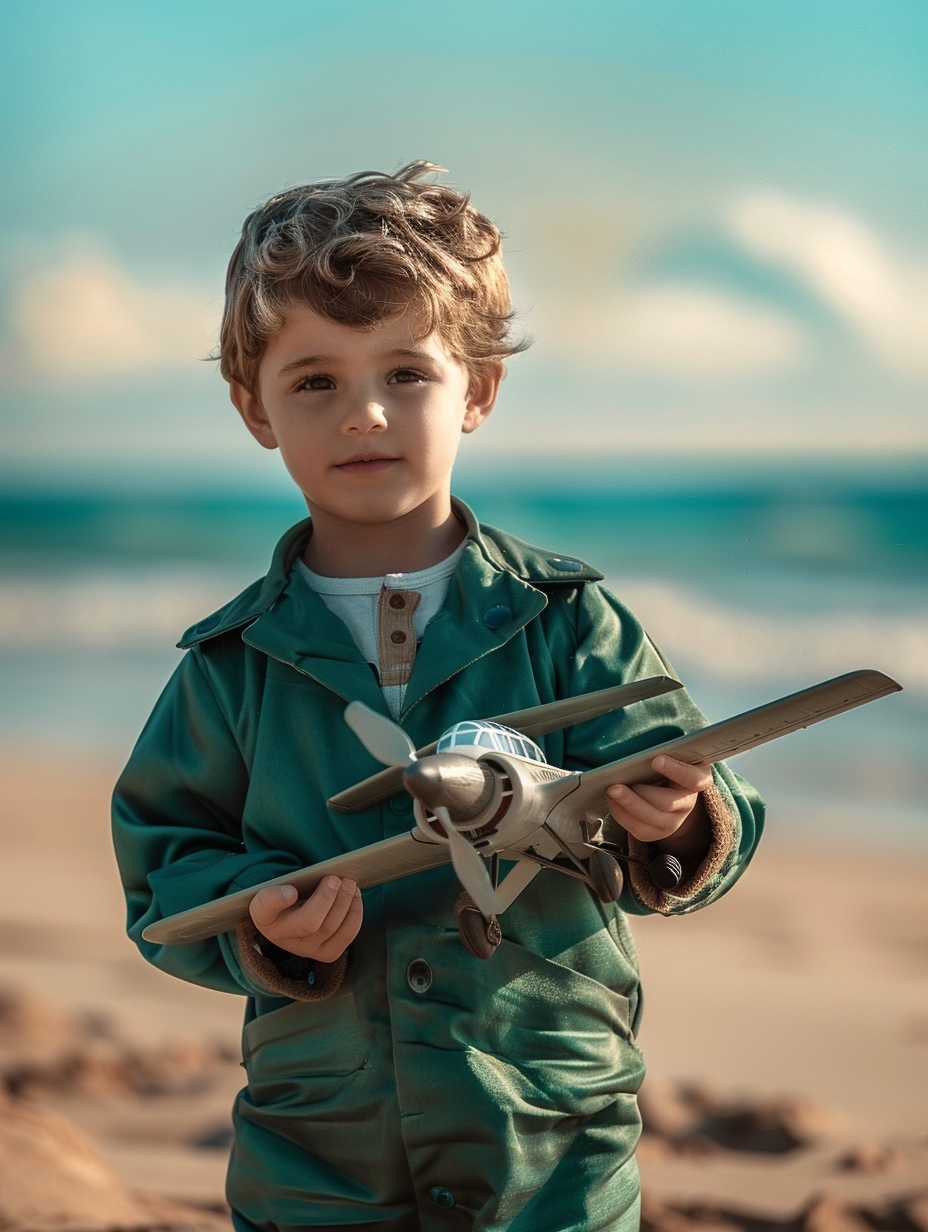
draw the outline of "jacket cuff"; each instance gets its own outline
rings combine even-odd
[[[341,987],[347,966],[347,951],[333,962],[327,963],[291,954],[275,946],[261,935],[249,917],[235,929],[239,961],[244,974],[256,986],[263,989],[267,994],[305,1002],[321,1001],[329,998]]]
[[[628,866],[629,879],[634,893],[645,906],[656,912],[670,913],[698,895],[719,875],[736,848],[740,821],[733,802],[720,789],[716,781],[701,796],[710,825],[711,837],[708,853],[696,865],[684,866],[684,878],[672,893],[657,887],[651,879],[647,866],[657,853],[656,845],[642,842],[629,833],[627,837],[630,860]]]

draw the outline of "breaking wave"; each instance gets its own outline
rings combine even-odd
[[[910,689],[928,693],[928,616],[915,612],[899,615],[887,613],[827,611],[811,614],[770,614],[720,603],[667,581],[639,579],[613,587],[642,620],[652,637],[674,664],[727,681],[759,681],[826,678],[864,667],[882,670]]]
[[[694,590],[662,579],[628,578],[612,586],[640,617],[654,639],[677,667],[728,681],[761,681],[823,678],[865,666],[884,670],[910,689],[928,693],[928,617],[919,613],[821,611],[813,614],[774,614],[723,602]],[[149,650],[170,648],[188,626],[217,608],[251,580],[232,570],[219,572],[174,567],[133,573],[106,571],[56,577],[23,576],[0,582],[0,649],[8,653],[43,650]]]

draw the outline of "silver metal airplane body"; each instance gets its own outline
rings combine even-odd
[[[576,773],[548,765],[532,737],[570,726],[682,686],[679,682],[663,676],[486,720],[457,723],[435,743],[417,751],[399,725],[356,702],[346,707],[345,720],[371,754],[390,768],[329,800],[334,811],[355,813],[406,789],[414,799],[415,828],[410,832],[344,854],[152,924],[142,933],[146,940],[161,944],[193,943],[233,928],[246,916],[253,896],[266,885],[292,884],[304,898],[330,873],[354,879],[362,889],[389,882],[450,862],[475,907],[458,915],[463,942],[479,957],[490,957],[499,940],[496,920],[544,867],[586,881],[604,902],[617,899],[622,889],[621,863],[629,860],[624,832],[610,816],[606,789],[616,783],[637,784],[661,781],[650,765],[661,752],[690,763],[717,762],[900,689],[898,684],[878,671],[858,670],[592,770]],[[652,880],[672,891],[683,873],[674,857],[664,855],[649,864]],[[499,861],[514,862],[514,868],[498,883]]]

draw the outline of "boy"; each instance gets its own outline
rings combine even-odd
[[[292,886],[265,890],[254,899],[251,924],[205,943],[163,948],[140,941],[141,930],[156,919],[411,828],[411,802],[405,793],[360,814],[339,817],[325,800],[378,769],[341,718],[346,702],[357,699],[398,719],[418,748],[456,722],[519,709],[669,670],[632,615],[598,585],[602,575],[582,562],[537,549],[477,521],[449,490],[460,433],[474,431],[492,410],[506,358],[521,348],[507,337],[512,317],[497,228],[455,190],[422,181],[434,165],[415,162],[393,176],[370,173],[289,190],[251,214],[230,264],[221,345],[222,370],[244,423],[263,447],[278,448],[311,513],[279,543],[268,576],[184,635],[185,656],[155,710],[115,791],[114,828],[132,935],[150,962],[185,979],[248,997],[243,1050],[248,1081],[237,1102],[228,1194],[238,1232],[376,1226],[381,1232],[631,1230],[638,1226],[637,1093],[644,1067],[634,1041],[641,1008],[634,949],[623,911],[685,912],[713,900],[734,882],[752,853],[762,823],[760,801],[729,769],[655,760],[667,785],[611,789],[612,813],[626,830],[633,857],[656,845],[682,861],[685,879],[671,896],[633,862],[620,906],[603,906],[581,882],[542,873],[503,917],[503,942],[490,961],[480,962],[462,946],[453,917],[461,890],[449,865],[360,894],[354,882],[330,877],[302,904]],[[544,738],[548,761],[567,768],[589,768],[703,725],[700,712],[682,690]]]

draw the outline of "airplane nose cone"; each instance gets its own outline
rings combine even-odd
[[[460,823],[478,817],[492,801],[497,780],[491,769],[482,763],[461,755],[447,753],[423,758],[415,762],[405,770],[403,777],[404,785],[411,795],[431,812],[437,807],[446,807],[453,821]]]
[[[426,807],[430,809],[445,803],[443,796],[443,779],[440,765],[437,758],[427,757],[416,761],[404,771],[403,782],[406,790]]]

